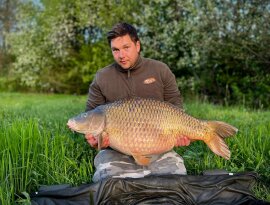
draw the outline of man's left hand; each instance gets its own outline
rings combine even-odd
[[[190,145],[191,140],[186,136],[179,136],[177,139],[175,147],[176,146],[186,146]]]

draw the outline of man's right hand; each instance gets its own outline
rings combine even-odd
[[[98,146],[98,140],[91,134],[87,134],[86,133],[85,138],[90,145],[91,146],[94,148],[97,148]]]
[[[189,146],[190,144],[190,142],[193,142],[186,136],[182,135],[177,138],[177,142],[176,142],[175,146]]]

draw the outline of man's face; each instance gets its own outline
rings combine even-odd
[[[128,69],[134,65],[138,58],[140,49],[140,42],[138,41],[135,43],[132,41],[129,35],[123,35],[125,36],[118,37],[111,40],[111,46],[112,52],[114,59],[122,68],[127,69]]]

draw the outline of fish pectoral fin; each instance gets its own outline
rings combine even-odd
[[[103,131],[103,132],[97,135],[95,135],[93,136],[97,139],[98,143],[98,147],[97,145],[98,150],[102,150],[100,149],[105,148],[109,146],[109,137],[108,133],[107,133]]]
[[[133,157],[138,165],[146,166],[149,165],[150,162],[152,157],[151,156],[147,156],[136,154],[132,154]]]
[[[98,150],[101,150],[102,146],[103,139],[103,135],[101,134],[97,135],[96,137],[98,141]]]

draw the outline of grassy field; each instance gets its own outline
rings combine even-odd
[[[28,194],[37,190],[40,185],[47,185],[68,183],[74,185],[79,185],[83,183],[91,183],[91,179],[94,171],[93,161],[96,151],[89,147],[82,136],[71,132],[66,125],[67,120],[74,115],[84,111],[85,106],[86,96],[51,95],[31,94],[5,93],[0,93],[0,180],[0,204],[7,205],[16,203],[25,204],[29,203]],[[231,172],[254,171],[258,173],[260,177],[257,184],[254,188],[255,195],[260,199],[270,201],[270,111],[251,111],[241,107],[228,107],[216,106],[206,103],[190,102],[186,102],[185,107],[186,112],[195,117],[206,119],[212,119],[225,121],[235,126],[239,129],[239,133],[233,138],[227,139],[232,155],[231,160],[227,161],[214,155],[203,142],[194,142],[188,147],[183,147],[176,149],[184,158],[187,169],[189,174],[200,174],[203,170],[220,168]]]

